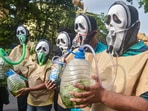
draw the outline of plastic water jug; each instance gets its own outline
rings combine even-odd
[[[70,94],[71,91],[80,92],[84,91],[82,90],[81,90],[73,86],[73,83],[84,84],[82,85],[88,86],[94,83],[95,82],[91,79],[92,69],[90,63],[85,59],[85,55],[84,50],[85,49],[79,48],[78,52],[74,53],[75,55],[74,59],[69,62],[66,66],[63,72],[61,79],[60,89],[60,93],[62,101],[67,108],[73,108],[76,104],[75,102],[71,102],[70,99],[72,96]]]
[[[8,76],[7,81],[8,88],[10,92],[13,96],[17,96],[17,91],[21,89],[26,87],[26,84],[24,80],[22,79],[20,75],[16,73],[11,69],[5,74]]]

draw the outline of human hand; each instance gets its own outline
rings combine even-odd
[[[95,80],[95,84],[91,86],[86,86],[75,83],[77,84],[74,84],[74,88],[75,87],[86,91],[84,92],[71,92],[71,94],[72,94],[74,98],[70,98],[70,100],[77,103],[77,105],[75,107],[83,108],[92,104],[93,103],[101,102],[102,97],[103,97],[102,95],[104,94],[104,90],[101,86],[98,81],[98,77],[94,75],[94,76],[91,77]]]
[[[49,90],[53,90],[57,88],[56,84],[54,84],[54,82],[50,80],[48,80],[44,82],[47,89]]]
[[[20,75],[22,75],[22,72],[20,70],[16,70],[15,72]]]
[[[17,93],[16,97],[22,96],[27,94],[28,92],[29,94],[29,88],[23,88],[15,92]]]

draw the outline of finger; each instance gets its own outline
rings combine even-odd
[[[49,90],[56,89],[56,85],[51,82],[47,88]]]
[[[19,94],[14,97],[18,97],[22,94]]]
[[[87,106],[91,107],[91,103],[92,104],[90,101],[91,97],[86,97],[88,98],[83,99],[85,98],[81,99],[83,98],[70,98],[71,101],[76,102],[76,103],[75,107],[82,108],[86,107]]]
[[[70,101],[75,102],[76,102],[76,103],[75,107],[82,108],[83,108],[90,105],[91,104],[84,99],[80,98],[70,98]]]
[[[83,98],[84,97],[83,92],[80,96],[80,98]]]
[[[99,76],[95,75],[90,76],[96,81],[94,82],[98,82],[98,77]]]
[[[49,85],[51,81],[47,81],[47,85]]]
[[[16,91],[17,94],[22,93],[24,89],[21,89],[19,90]]]
[[[52,82],[53,81],[47,81],[46,86],[49,87],[51,86]]]
[[[43,83],[47,84],[48,82],[48,80],[47,80]]]
[[[85,103],[86,100],[82,98],[70,98],[70,102],[71,101],[78,103]]]
[[[75,107],[80,108],[84,108],[91,105],[87,104],[89,103],[85,103],[83,104],[75,105]]]
[[[91,89],[90,86],[85,86],[84,84],[83,89],[83,90],[88,91],[92,90]]]
[[[16,91],[17,92],[21,92],[26,88],[22,88]]]
[[[14,97],[18,97],[22,95],[22,92],[16,92],[16,96]]]
[[[53,90],[57,89],[57,87],[56,85],[53,89],[55,89]]]
[[[56,89],[56,85],[54,84],[52,84],[51,87],[51,89]]]
[[[55,84],[54,81],[51,81],[51,84]]]
[[[83,94],[75,92],[70,92],[71,95],[73,95],[73,97],[80,98],[84,97],[83,96]]]
[[[70,92],[70,94],[77,98],[84,98],[88,96],[88,94],[83,92],[82,93],[80,92],[76,93],[78,92]]]
[[[16,93],[21,93],[22,91],[21,90],[17,90]]]
[[[73,86],[83,90],[89,91],[90,89],[90,87],[88,86],[83,85],[75,83],[74,82]]]
[[[46,81],[45,84],[46,88],[48,88],[50,84],[49,85],[49,81]]]

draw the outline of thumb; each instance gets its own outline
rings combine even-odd
[[[95,80],[96,83],[98,83],[99,79],[98,81],[98,76],[96,75],[92,75],[92,79]]]

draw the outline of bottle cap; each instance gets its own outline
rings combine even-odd
[[[5,73],[7,77],[8,75],[8,77],[14,74],[16,73],[11,69],[8,69],[10,70]]]
[[[75,58],[81,59],[85,59],[85,54],[84,49],[80,47],[76,53],[75,54]]]

